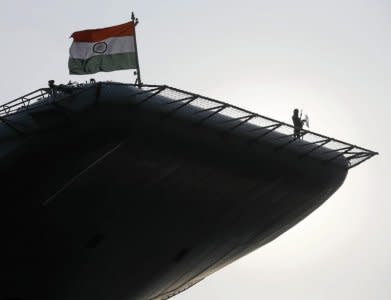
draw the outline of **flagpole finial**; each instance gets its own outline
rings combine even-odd
[[[134,23],[135,27],[137,25],[139,21],[137,17],[136,19],[134,12],[132,12],[131,15],[131,19]]]

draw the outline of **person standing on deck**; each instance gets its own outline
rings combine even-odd
[[[301,114],[299,117],[299,111],[298,109],[294,109],[292,119],[294,127],[294,135],[293,133],[294,138],[299,138],[301,137],[301,133],[303,126],[305,122],[305,120],[301,119]]]

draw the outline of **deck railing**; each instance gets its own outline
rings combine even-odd
[[[286,146],[298,142],[301,149],[301,157],[307,156],[323,147],[327,148],[327,152],[323,150],[322,154],[325,158],[325,162],[332,161],[343,155],[348,162],[349,169],[354,167],[374,156],[379,153],[348,143],[307,130],[302,129],[300,138],[294,138],[294,127],[290,124],[285,123],[238,107],[221,101],[165,85],[143,85],[143,92],[139,92],[137,96],[140,104],[148,101],[154,101],[155,95],[160,95],[172,100],[162,105],[173,107],[167,109],[167,113],[173,113],[189,105],[196,110],[194,113],[199,115],[197,123],[206,122],[212,118],[225,117],[220,124],[223,131],[228,133],[241,130],[243,124],[250,124],[257,128],[252,129],[252,137],[249,141],[250,144],[258,142],[266,138],[270,139],[269,133],[274,132],[281,133],[274,139],[277,145],[275,149],[278,150]]]
[[[309,156],[313,152],[322,150],[325,162],[334,160],[343,155],[348,163],[349,168],[354,167],[374,156],[379,153],[304,129],[302,129],[300,139],[293,136],[294,128],[292,125],[255,113],[221,101],[165,85],[144,85],[134,95],[139,104],[160,99],[154,96],[160,95],[169,100],[163,104],[167,113],[174,114],[179,110],[189,105],[195,110],[193,113],[196,117],[198,123],[201,124],[211,119],[220,117],[220,126],[223,132],[227,133],[241,130],[244,124],[252,124],[252,129],[251,138],[249,144],[258,142],[266,138],[270,139],[269,134],[273,132],[281,133],[275,138],[276,150],[281,149],[293,143],[297,143],[301,150],[301,157]],[[50,89],[39,89],[0,106],[0,120],[10,126],[12,126],[7,117],[11,115],[27,109],[33,104],[41,102],[45,103],[44,99],[52,99],[55,101],[64,97],[52,97],[63,95],[61,91]],[[82,91],[87,88],[93,88],[98,84],[78,84],[77,87]],[[138,87],[138,85],[108,82],[103,84],[122,85]],[[327,151],[323,150],[327,147]]]
[[[50,94],[49,89],[41,88],[8,102],[0,106],[0,117],[4,117],[11,114],[29,107],[30,105],[43,100],[44,99],[51,95]]]

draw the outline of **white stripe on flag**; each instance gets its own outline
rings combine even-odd
[[[97,42],[73,42],[70,49],[70,57],[76,59],[87,59],[93,56],[100,55],[104,55],[117,54],[122,53],[135,52],[134,36],[125,36],[121,37],[114,37],[110,38]]]

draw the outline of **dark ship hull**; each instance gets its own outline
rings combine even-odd
[[[1,128],[2,219],[5,220],[3,246],[6,250],[1,265],[5,278],[2,296],[6,299],[92,299],[96,300],[129,299],[166,299],[198,282],[210,274],[272,240],[304,218],[331,196],[344,181],[349,164],[343,155],[334,156],[326,164],[324,158],[329,150],[312,143],[306,151],[312,155],[301,155],[304,141],[284,142],[284,147],[275,146],[282,134],[273,132],[255,142],[242,132],[253,132],[256,125],[232,123],[245,129],[237,133],[220,130],[213,124],[228,122],[229,117],[209,114],[213,109],[196,120],[189,118],[194,108],[172,102],[168,111],[160,103],[168,100],[154,93],[155,102],[149,101],[153,92],[146,93],[142,99],[136,94],[141,91],[135,87],[100,83],[93,86],[72,90],[59,100],[54,96],[48,97],[36,105],[7,117]]]

